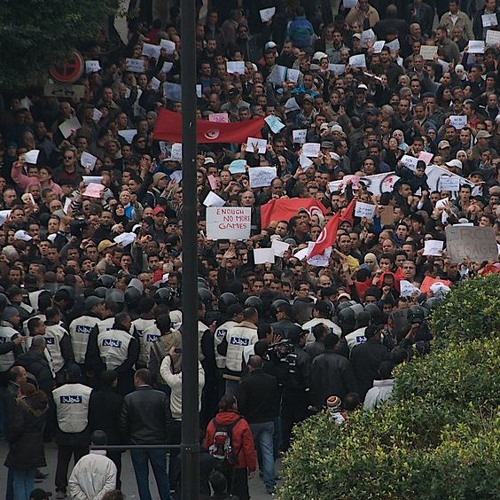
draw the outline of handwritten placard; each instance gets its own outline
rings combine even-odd
[[[489,27],[494,27],[498,25],[498,22],[496,13],[491,13],[493,14],[485,14],[481,15],[482,25],[484,28]]]
[[[270,128],[272,132],[276,134],[280,132],[285,126],[281,121],[279,118],[274,115],[270,115],[265,118],[265,122],[267,123]]]
[[[127,58],[126,61],[126,67],[127,71],[133,72],[136,73],[143,73],[145,70],[145,65],[143,60],[141,59],[137,59]]]
[[[460,188],[460,178],[457,176],[448,176],[444,175],[439,178],[439,190],[442,191],[458,191]]]
[[[210,122],[223,123],[229,123],[229,118],[228,113],[223,112],[225,113],[212,113],[208,115],[208,119]]]
[[[306,142],[307,130],[308,129],[299,129],[297,130],[293,130],[292,135],[294,145],[295,144],[303,144]]]
[[[360,54],[352,56],[349,58],[349,65],[354,68],[365,68],[367,67],[365,55],[364,54],[358,55]]]
[[[404,155],[400,160],[405,166],[414,171],[416,170],[416,166],[418,162],[418,158],[413,157],[408,155]]]
[[[460,129],[464,128],[467,124],[467,116],[457,115],[452,115],[449,117],[450,121],[450,125],[451,125],[456,129]]]
[[[253,167],[248,169],[249,177],[250,187],[253,188],[265,187],[270,186],[272,181],[277,177],[277,171],[276,167]]]
[[[490,227],[468,226],[455,226],[446,226],[446,248],[447,256],[455,263],[460,263],[467,258],[474,262],[480,262],[492,260],[496,261],[498,258],[498,252],[494,229]]]
[[[469,43],[468,48],[468,52],[469,54],[473,54],[480,53],[478,54],[484,53],[485,47],[485,42],[482,40],[470,40]]]
[[[143,43],[142,55],[152,58],[158,59],[160,55],[161,46],[145,43]]]
[[[500,31],[493,30],[489,29],[486,34],[486,38],[485,41],[486,45],[491,46],[493,46],[500,45]]]
[[[85,61],[85,71],[88,75],[90,73],[99,72],[101,68],[98,60],[89,60]]]
[[[335,74],[336,76],[341,75],[345,73],[345,64],[329,64],[328,68],[330,69],[328,70]]]
[[[251,207],[209,207],[206,211],[206,219],[207,237],[209,240],[228,239],[245,239],[249,238],[251,229]]]
[[[424,59],[425,60],[433,60],[434,58],[437,54],[438,48],[437,46],[421,45],[420,50],[420,54]]]
[[[356,202],[355,209],[355,216],[358,217],[365,217],[368,219],[373,219],[375,212],[376,207],[374,205],[362,202]]]
[[[83,167],[88,169],[91,171],[93,171],[95,167],[97,159],[97,157],[87,152],[83,152],[80,159],[80,162]]]
[[[249,153],[253,153],[255,147],[259,148],[258,149],[258,153],[261,154],[265,154],[267,145],[267,140],[265,139],[261,139],[252,137],[248,137],[246,142],[247,146],[246,147],[246,151]]]
[[[244,61],[228,61],[226,64],[226,69],[228,73],[233,74],[238,74],[242,75],[245,74],[245,65]]]
[[[321,145],[318,143],[305,143],[302,148],[302,154],[303,154],[308,157],[313,157],[315,158],[319,156],[320,150]]]
[[[161,39],[160,44],[160,48],[164,48],[166,51],[167,55],[171,55],[174,54],[176,47],[175,43],[169,40],[163,39]]]

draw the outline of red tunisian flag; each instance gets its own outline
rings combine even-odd
[[[250,137],[262,138],[261,129],[265,125],[264,118],[260,118],[234,123],[220,123],[201,120],[196,121],[198,143],[243,143]],[[166,110],[161,110],[156,121],[153,134],[155,140],[159,140],[177,143],[182,143],[182,114]]]
[[[356,201],[354,198],[348,205],[344,211],[339,210],[328,222],[324,227],[307,258],[309,259],[314,256],[323,254],[326,249],[334,244],[337,236],[337,233],[340,223],[347,220],[352,223],[354,210]]]
[[[263,228],[268,227],[271,221],[289,220],[291,217],[296,216],[301,209],[305,209],[311,216],[317,213],[326,214],[326,209],[320,202],[311,198],[281,198],[277,199],[274,199],[261,206],[261,227]]]

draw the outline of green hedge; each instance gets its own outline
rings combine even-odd
[[[477,338],[481,339],[498,336],[500,329],[500,272],[483,277],[475,278],[461,283],[452,289],[447,298],[433,312],[431,319],[431,327],[438,345],[444,345],[449,342],[460,342],[467,341]]]
[[[436,338],[430,355],[397,367],[395,375],[396,380],[392,402],[368,412],[358,411],[349,415],[347,423],[341,426],[334,424],[324,413],[309,419],[296,429],[294,442],[284,461],[284,484],[278,494],[283,500],[362,499],[500,499],[500,347],[498,301],[500,276],[473,279],[455,288],[433,314],[432,323]]]

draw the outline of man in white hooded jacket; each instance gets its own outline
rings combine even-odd
[[[77,500],[100,500],[107,492],[112,491],[116,488],[117,470],[113,461],[106,456],[106,451],[102,450],[91,450],[89,454],[84,456],[78,461],[73,470],[70,477],[68,487],[70,498]],[[103,446],[107,444],[107,436],[103,431],[97,430],[92,435],[91,439],[94,446]]]

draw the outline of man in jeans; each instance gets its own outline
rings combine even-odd
[[[151,375],[148,369],[140,369],[135,372],[134,381],[135,391],[125,396],[121,416],[120,428],[124,436],[130,436],[130,443],[134,445],[161,445],[167,442],[168,432],[172,419],[167,395],[163,392],[153,389],[151,385]],[[159,492],[159,499],[164,500],[170,500],[170,492],[169,481],[166,468],[166,449],[131,449],[131,457],[134,468],[139,494],[141,500],[153,500],[149,488],[149,463],[151,463]]]
[[[264,372],[262,358],[256,354],[249,357],[248,368],[249,374],[240,381],[238,405],[242,414],[248,422],[252,431],[259,461],[259,467],[263,474],[263,478],[267,493],[274,493],[276,484],[275,479],[273,444],[274,420],[278,418],[280,397],[277,378]]]

